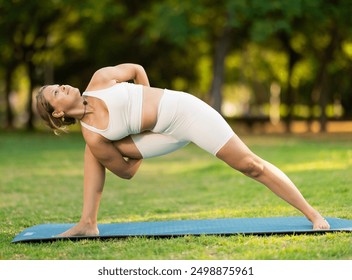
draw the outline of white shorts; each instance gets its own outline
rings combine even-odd
[[[214,155],[223,147],[234,134],[233,130],[218,112],[201,100],[194,96],[187,93],[169,90],[165,90],[159,104],[158,119],[156,125],[151,132],[134,135],[131,135],[134,142],[144,158],[154,157],[166,154],[174,151],[186,145],[191,141],[201,148]]]

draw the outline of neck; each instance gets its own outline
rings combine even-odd
[[[84,110],[84,112],[80,119],[79,118],[80,121],[85,117],[88,103],[84,96],[82,96],[83,100]]]

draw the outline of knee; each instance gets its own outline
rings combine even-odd
[[[242,161],[239,165],[239,166],[238,170],[247,176],[252,178],[256,178],[262,175],[264,171],[264,164],[262,160],[253,156],[249,156],[242,160]]]

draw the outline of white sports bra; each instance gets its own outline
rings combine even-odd
[[[143,95],[143,87],[144,86],[130,83],[122,82],[105,89],[93,91],[88,91],[83,93],[84,96],[92,96],[101,99],[106,105],[109,115],[108,125],[106,129],[98,129],[81,121],[82,126],[89,130],[97,133],[112,141],[119,140],[131,134],[140,134],[141,126]]]

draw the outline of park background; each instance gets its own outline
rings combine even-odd
[[[351,219],[351,189],[352,145],[351,141],[352,99],[352,2],[347,0],[295,0],[289,1],[233,0],[191,0],[187,1],[161,0],[84,0],[0,0],[0,259],[340,259],[352,259],[351,236],[347,233],[318,235],[258,237],[254,236],[210,237],[205,236],[168,239],[133,238],[124,240],[63,242],[10,245],[12,238],[27,227],[42,223],[76,223],[80,217],[82,202],[83,158],[84,142],[76,125],[69,134],[58,137],[46,129],[35,112],[35,95],[40,86],[51,83],[72,84],[83,91],[93,73],[101,67],[128,62],[144,65],[153,86],[187,91],[206,101],[223,114],[254,152],[278,166],[293,179],[307,199],[325,215]],[[132,181],[122,181],[108,173],[99,218],[101,223],[136,221],[209,218],[275,216],[295,216],[300,214],[263,187],[225,167],[223,163],[194,146],[190,145],[176,153],[144,162],[140,171]]]
[[[31,130],[40,127],[33,105],[33,96],[40,85],[56,83],[74,85],[83,91],[93,73],[101,67],[131,62],[143,65],[149,75],[152,86],[187,91],[203,99],[228,118],[247,124],[251,128],[271,124],[278,131],[297,131],[294,121],[300,120],[300,132],[320,132],[329,131],[331,122],[351,120],[352,114],[352,16],[352,2],[348,0],[297,0],[287,1],[275,0],[269,1],[251,0],[191,0],[187,1],[165,0],[99,0],[44,0],[33,1],[17,0],[0,0],[0,128],[25,128]],[[352,129],[348,122],[336,129]]]

